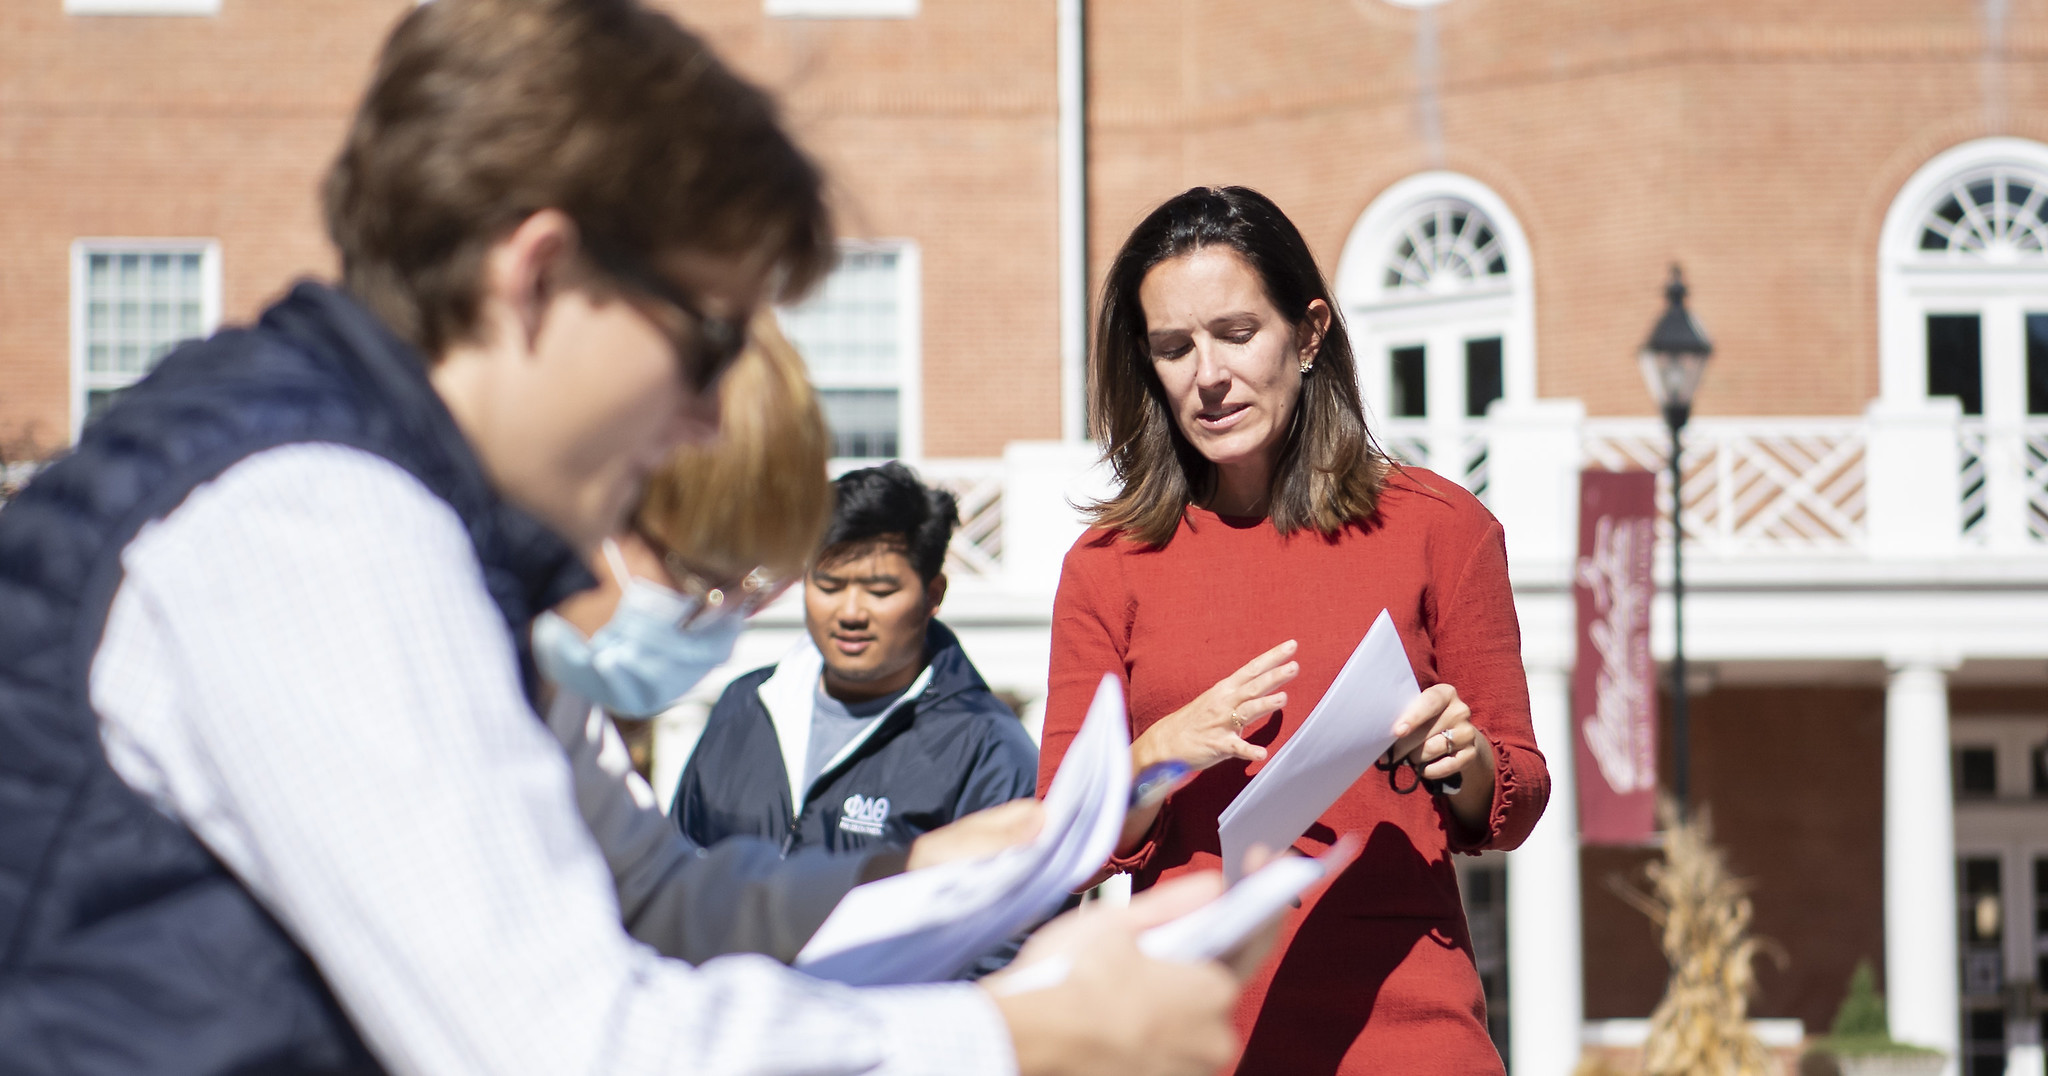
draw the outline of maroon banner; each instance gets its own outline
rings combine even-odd
[[[1655,592],[1652,567],[1655,544],[1655,474],[1646,471],[1604,472],[1588,470],[1581,474],[1579,552],[1573,580],[1577,613],[1577,654],[1572,693],[1580,836],[1582,844],[1641,844],[1653,836],[1657,762],[1655,668],[1649,649],[1649,612]]]

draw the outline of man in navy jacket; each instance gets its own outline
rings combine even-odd
[[[950,629],[934,618],[946,588],[943,557],[958,515],[951,495],[926,488],[900,462],[851,472],[837,480],[835,515],[805,584],[807,641],[776,665],[739,677],[720,698],[680,781],[672,809],[680,829],[705,846],[738,834],[781,840],[785,853],[810,846],[845,852],[884,843],[901,845],[972,811],[1035,793],[1036,749],[1011,710],[990,692]]]

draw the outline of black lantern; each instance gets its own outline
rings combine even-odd
[[[1675,805],[1682,818],[1687,813],[1689,786],[1689,725],[1683,628],[1683,560],[1681,432],[1689,420],[1693,399],[1713,348],[1684,305],[1687,292],[1679,267],[1674,263],[1666,290],[1667,305],[1638,356],[1646,382],[1664,417],[1670,436],[1670,472],[1673,569],[1674,646],[1671,681]]]

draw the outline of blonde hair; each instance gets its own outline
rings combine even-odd
[[[757,566],[784,579],[801,573],[819,542],[831,512],[832,489],[827,472],[830,438],[817,396],[807,377],[801,357],[776,328],[772,315],[763,314],[751,326],[751,344],[721,380],[721,434],[713,444],[683,447],[651,479],[636,515],[639,526],[689,565],[708,571],[743,573]]]

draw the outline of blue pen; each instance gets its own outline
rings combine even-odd
[[[1147,766],[1134,778],[1129,798],[1129,810],[1138,810],[1156,806],[1185,783],[1194,774],[1191,766],[1181,760],[1168,760]]]

